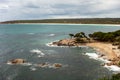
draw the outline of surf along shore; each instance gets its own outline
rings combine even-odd
[[[55,42],[53,42],[49,45],[62,46],[66,46],[73,47],[71,46],[77,47],[82,46],[86,46],[94,48],[99,52],[98,57],[99,58],[101,58],[108,61],[101,65],[103,66],[108,65],[106,66],[110,66],[114,65],[118,67],[120,67],[120,40],[119,42],[120,38],[120,30],[117,30],[119,31],[105,33],[103,32],[94,32],[93,34],[89,34],[89,37],[86,36],[84,32],[82,32],[74,34],[70,34],[68,35],[72,38],[67,39],[63,39]]]

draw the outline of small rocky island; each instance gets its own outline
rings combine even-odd
[[[13,59],[7,62],[9,64],[22,64],[26,62],[24,59]]]
[[[89,34],[88,37],[84,32],[80,32],[75,34],[69,34],[70,38],[68,39],[63,39],[52,43],[52,45],[61,46],[70,46],[68,47],[75,46],[75,47],[82,46],[87,46],[95,48],[101,53],[99,56],[100,57],[101,57],[108,60],[109,61],[111,61],[102,65],[109,65],[107,66],[114,65],[120,66],[120,30],[112,32],[111,32],[94,32],[93,34]]]

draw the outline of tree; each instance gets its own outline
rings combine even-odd
[[[73,36],[75,37],[80,38],[87,38],[87,37],[84,32],[79,32],[81,33],[77,33]]]
[[[103,36],[103,37],[102,41],[106,41],[110,42],[114,41],[114,35],[110,33],[106,34]]]
[[[96,40],[102,41],[103,40],[103,36],[106,34],[102,32],[94,32],[93,34],[89,34],[89,36]]]
[[[69,34],[69,35],[71,38],[74,37],[74,34]]]
[[[81,33],[77,33],[73,36],[77,38],[82,38],[82,37]]]
[[[83,42],[85,41],[80,38],[76,38],[75,41],[77,43],[85,43]]]

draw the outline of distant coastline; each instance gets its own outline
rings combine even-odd
[[[44,23],[58,24],[120,24],[120,18],[81,18],[79,19],[51,19],[37,20],[16,20],[8,21],[0,22],[0,24],[23,24],[36,23],[42,23],[46,24]]]

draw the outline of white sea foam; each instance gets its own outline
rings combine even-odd
[[[55,36],[55,34],[50,34],[47,36]]]
[[[36,71],[37,69],[34,67],[30,67],[31,72],[32,71]]]
[[[105,63],[109,63],[111,61],[107,61],[109,60],[102,58],[104,57],[99,57],[99,54],[95,53],[88,53],[84,54],[86,55],[93,59],[101,61]],[[104,67],[110,70],[111,71],[116,72],[120,72],[120,67],[119,67],[115,65],[110,65],[112,66],[105,65]]]
[[[16,64],[18,65],[27,66],[31,66],[33,64],[31,63],[22,63],[20,64]],[[10,62],[7,62],[8,65],[15,65]]]
[[[63,46],[53,45],[53,42],[57,42],[58,40],[51,42],[46,44],[46,46],[53,47],[57,47],[66,48],[70,47],[71,48],[81,47],[82,49],[83,47],[87,48],[87,46]]]
[[[33,64],[31,63],[24,63],[20,65],[27,66],[31,66]]]
[[[63,65],[60,67],[56,67],[55,65],[56,63],[52,63],[46,62],[42,64],[36,64],[32,65],[35,67],[46,68],[53,68],[54,69],[64,67],[68,67],[68,65],[65,65],[58,63],[57,64]]]
[[[10,62],[7,62],[8,65],[14,65]]]
[[[36,34],[34,33],[27,33],[31,35]]]
[[[105,63],[109,63],[111,61],[109,61],[103,57],[99,57],[101,56],[97,53],[86,53],[84,54],[88,56],[92,59],[93,59],[101,61]]]
[[[38,54],[38,57],[43,57],[45,54],[41,51],[38,49],[34,49],[29,52]]]
[[[53,47],[59,47],[57,45],[53,45],[51,41],[50,43],[47,43],[46,46]]]
[[[53,47],[70,47],[68,46],[60,46],[51,44],[54,42],[49,42],[51,43],[47,43],[46,46]]]
[[[110,70],[110,71],[119,72],[120,72],[120,67],[119,67],[115,65],[107,66],[106,64],[104,67]]]
[[[42,56],[42,55],[38,55],[39,58],[44,56]]]
[[[97,59],[98,59],[99,55],[95,53],[87,53],[84,55],[88,55],[90,58]]]

